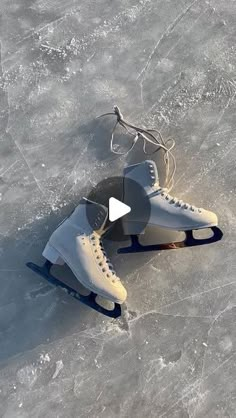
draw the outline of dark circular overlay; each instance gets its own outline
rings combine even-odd
[[[128,201],[124,200],[124,177],[110,177],[98,183],[91,191],[87,197],[91,201],[96,202],[109,208],[109,199],[112,197],[131,206],[131,212],[123,217],[114,222],[109,222],[109,216],[105,227],[110,229],[106,235],[106,239],[113,241],[123,241],[127,238],[124,234],[122,225],[122,221],[127,216],[132,216],[133,220],[141,219],[144,226],[148,223],[150,216],[150,204],[149,199],[143,187],[136,182],[130,179],[125,178],[125,192],[133,195],[132,204]],[[86,212],[88,221],[92,226],[94,223],[94,211],[92,210],[91,205],[86,205]]]

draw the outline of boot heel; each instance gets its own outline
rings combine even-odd
[[[53,264],[64,265],[65,263],[64,261],[58,252],[48,243],[47,244],[42,254],[45,258]]]
[[[124,235],[140,235],[145,233],[145,231],[146,225],[144,224],[133,221],[133,222],[131,221],[127,222],[123,221],[123,231]]]

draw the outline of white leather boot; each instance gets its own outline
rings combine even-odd
[[[131,212],[123,218],[123,227],[125,235],[138,235],[144,233],[146,224],[181,231],[194,230],[215,227],[218,223],[217,216],[212,212],[192,205],[169,195],[167,189],[160,187],[158,177],[158,172],[154,161],[147,160],[141,163],[129,166],[124,169],[124,203],[131,207]],[[142,197],[135,194],[135,191],[132,187],[132,182],[128,180],[136,181],[143,189],[144,193],[150,204],[149,220],[144,222],[141,208]]]
[[[126,290],[117,276],[104,250],[101,239],[102,234],[108,215],[108,211],[106,207],[83,198],[78,206],[74,211],[52,234],[43,252],[43,256],[52,263],[61,265],[65,263],[68,265],[78,280],[89,290],[115,303],[121,304],[126,300],[127,294]],[[91,213],[94,220],[92,225],[88,222],[86,206],[91,205],[89,209],[91,219]]]

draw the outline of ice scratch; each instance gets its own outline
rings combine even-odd
[[[155,45],[147,60],[145,65],[142,69],[137,78],[138,81],[141,77],[141,79],[143,83],[145,76],[145,75],[156,52],[162,40],[172,32],[176,26],[181,20],[188,12],[198,0],[194,0],[187,8],[178,15],[175,19],[167,28],[158,41]]]
[[[224,285],[219,286],[206,290],[202,292],[197,293],[186,297],[182,299],[180,299],[169,304],[164,305],[159,308],[161,309],[166,308],[174,305],[187,300],[191,299],[195,297],[198,297],[213,291],[224,288],[228,286],[235,285],[236,283],[236,281],[232,281],[232,282],[224,284]]]
[[[0,173],[0,177],[2,177],[16,165],[19,161],[20,160],[17,160],[12,164],[4,171]]]
[[[231,308],[228,304],[226,307],[226,308],[218,313],[217,314],[211,324],[207,334],[207,342],[202,344],[206,347],[208,347],[208,344],[211,332],[215,324],[222,315]],[[205,368],[206,358],[208,351],[207,349],[206,349],[203,357],[201,375],[200,380],[198,384],[199,384],[198,393],[198,398],[201,392],[202,383],[204,380],[204,374]],[[195,417],[196,412],[200,405],[200,402],[197,403],[193,416],[193,418]],[[220,367],[223,365],[219,365],[211,374],[212,374]]]
[[[217,120],[216,121],[216,130],[221,122],[224,115],[229,106],[233,101],[235,97],[236,93],[236,90],[233,95],[228,99],[226,104],[220,113],[220,114]],[[203,140],[200,145],[198,154],[200,153],[203,143],[207,141],[211,136],[217,134],[213,132],[209,132],[209,134]]]
[[[163,57],[164,59],[168,58],[171,53],[177,46],[186,36],[187,33],[191,32],[191,31],[198,22],[201,17],[206,13],[208,9],[205,10],[199,14],[199,15],[195,20],[194,22],[188,30],[184,32],[184,33],[178,40],[169,50],[165,56]]]
[[[23,152],[21,149],[21,148],[17,142],[12,138],[12,139],[21,155],[31,174],[38,188],[43,195],[45,194],[33,172]]]
[[[176,402],[171,405],[169,409],[167,409],[164,413],[159,416],[159,418],[161,418],[165,416],[177,405],[185,398],[194,390],[196,390],[196,388],[199,383],[199,378],[197,381],[190,385],[190,387],[183,396],[180,397]],[[209,374],[204,377],[203,380],[205,380],[211,376],[217,371],[230,361],[236,354],[236,353],[233,353],[231,356],[222,363],[215,369]]]
[[[236,146],[235,142],[230,148],[226,149],[226,151],[217,158],[215,160],[211,160],[207,162],[205,166],[200,172],[186,189],[185,192],[187,193],[189,192],[201,181],[202,177],[203,177],[215,168],[219,163],[221,161],[230,154],[231,154],[233,150]],[[193,157],[196,158],[196,155]],[[232,142],[234,139],[233,137]]]

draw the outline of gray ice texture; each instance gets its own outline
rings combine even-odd
[[[64,0],[1,0],[0,11],[0,327],[0,417],[5,418],[165,418],[236,418],[236,258],[236,196],[236,117],[236,2],[232,0]],[[204,247],[141,254],[117,255],[112,245],[108,246],[116,269],[128,291],[127,309],[119,320],[107,319],[48,285],[24,266],[27,261],[43,262],[41,254],[47,240],[57,225],[77,204],[97,182],[107,177],[121,175],[124,164],[145,159],[139,144],[131,155],[118,158],[109,152],[109,134],[114,122],[113,118],[95,119],[99,114],[112,110],[114,104],[118,104],[128,120],[139,125],[159,128],[165,138],[174,137],[176,145],[177,170],[173,194],[186,201],[216,211],[224,235],[223,241]],[[57,269],[62,278],[69,275],[69,269]]]

